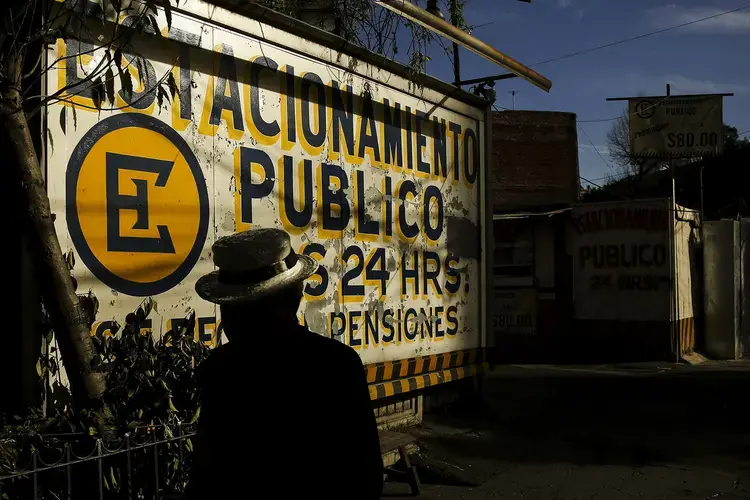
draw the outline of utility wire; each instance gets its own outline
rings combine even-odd
[[[584,128],[579,125],[578,129],[582,131],[585,137],[589,143],[596,152],[606,166],[611,170],[613,170],[612,169],[611,165],[607,162],[601,153],[591,140],[587,134]]]
[[[579,178],[584,181],[598,188],[603,189],[603,187],[602,186],[591,181],[582,176],[579,175]]]
[[[560,56],[531,64],[530,67],[536,66],[574,57],[636,40],[695,24],[716,18],[750,8],[750,4],[702,18],[650,32],[609,43]]]

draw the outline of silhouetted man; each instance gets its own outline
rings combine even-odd
[[[220,305],[223,331],[229,340],[228,344],[217,348],[200,368],[199,382],[202,394],[202,406],[195,446],[195,459],[187,496],[192,500],[213,500],[262,498],[371,500],[381,497],[383,470],[375,419],[360,358],[352,349],[338,342],[311,332],[299,325],[296,315],[303,293],[303,282],[317,270],[319,264],[310,257],[294,254],[287,233],[273,229],[259,229],[221,238],[213,245],[214,261],[219,270],[202,277],[196,285],[196,291],[204,299]]]

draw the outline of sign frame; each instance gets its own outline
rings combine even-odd
[[[632,157],[670,160],[680,158],[689,158],[721,155],[724,146],[723,125],[723,97],[733,96],[733,93],[699,94],[690,94],[672,95],[667,84],[667,94],[660,96],[635,96],[607,98],[607,101],[628,101],[628,121],[630,153]],[[680,117],[675,117],[675,121],[671,122],[663,119],[653,124],[653,118],[661,108],[665,108],[672,101],[707,100],[718,99],[718,110],[712,111],[713,119],[720,123],[707,126],[690,119],[690,114],[683,115],[682,124],[678,124]],[[635,115],[644,122],[639,128],[639,132],[651,130],[647,135],[659,135],[651,139],[652,143],[664,142],[649,150],[647,145],[637,145],[636,140],[645,136],[635,137],[633,123]],[[667,149],[671,142],[677,150],[670,153]],[[634,108],[643,107],[641,103],[651,103],[640,110]],[[701,128],[696,134],[692,129]]]

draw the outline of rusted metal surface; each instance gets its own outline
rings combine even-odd
[[[196,278],[214,269],[210,247],[217,237],[253,227],[280,227],[290,232],[295,249],[318,259],[322,267],[307,283],[300,318],[312,330],[357,348],[365,364],[480,347],[482,269],[477,249],[465,241],[481,242],[480,170],[485,163],[484,110],[429,87],[415,89],[403,77],[259,21],[199,2],[189,2],[183,8],[190,16],[174,11],[170,30],[162,13],[158,20],[164,39],[156,35],[135,39],[132,47],[144,58],[124,54],[133,66],[142,65],[144,82],[134,70],[134,98],[120,91],[117,81],[117,110],[93,111],[91,95],[68,96],[48,109],[48,133],[55,145],[48,148],[49,192],[63,249],[75,252],[78,293],[93,292],[101,304],[94,331],[110,332],[148,296],[156,302],[145,329],[159,336],[192,310],[196,310],[196,338],[212,345],[222,338],[219,310],[193,293]],[[82,78],[88,65],[102,57],[101,49],[59,62],[46,81],[51,93]],[[149,85],[172,72],[180,93],[161,102],[148,92]],[[83,43],[58,41],[47,54],[49,60],[93,48]]]

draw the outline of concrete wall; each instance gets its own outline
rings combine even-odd
[[[707,221],[703,227],[705,337],[706,354],[715,359],[736,359],[740,357],[739,325],[740,309],[740,261],[739,257],[740,225],[738,221],[731,220]]]

